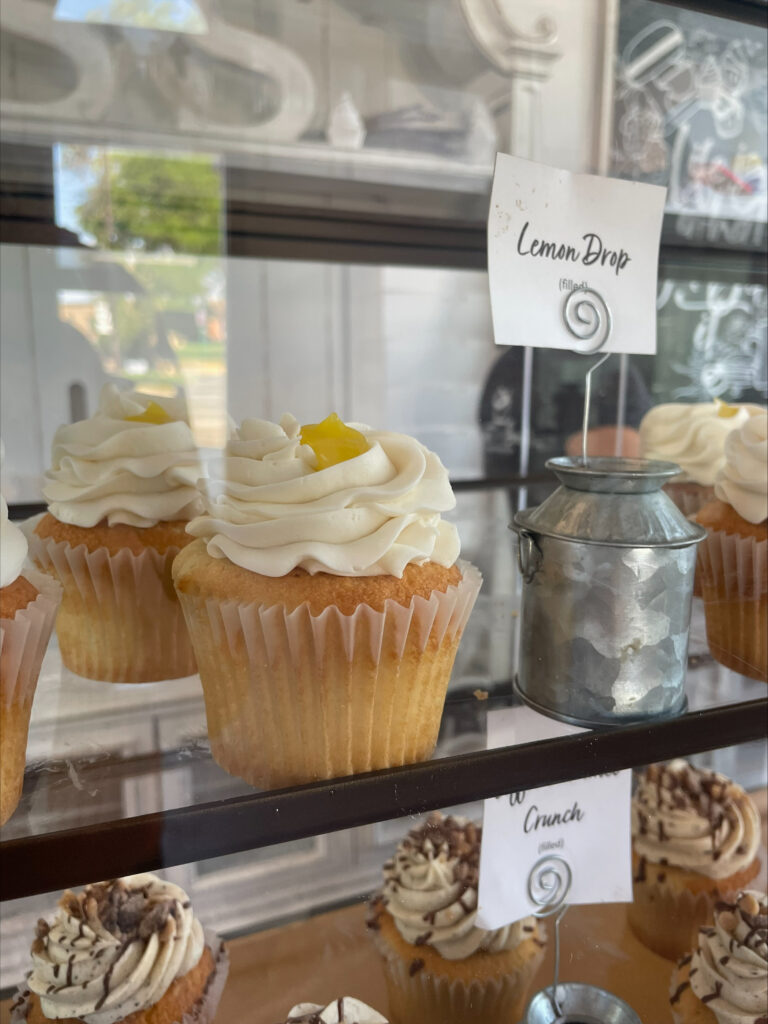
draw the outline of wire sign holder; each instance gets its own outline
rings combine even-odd
[[[562,857],[555,855],[541,857],[533,866],[527,879],[527,892],[530,900],[537,908],[533,913],[538,919],[554,917],[554,976],[552,988],[544,990],[549,997],[556,1021],[563,1020],[563,1012],[558,1002],[558,988],[560,965],[560,924],[568,908],[567,898],[572,882],[572,872],[569,864]]]
[[[527,880],[527,891],[530,902],[537,908],[532,913],[538,918],[554,918],[554,971],[553,984],[534,995],[527,1007],[521,1024],[642,1024],[635,1011],[613,994],[595,986],[573,982],[559,983],[561,945],[560,926],[568,907],[567,898],[572,884],[572,870],[567,861],[559,855],[546,855],[533,864]]]
[[[582,355],[592,355],[600,351],[606,344],[613,328],[613,317],[609,306],[598,292],[591,289],[575,288],[567,296],[563,304],[562,317],[567,330],[578,341],[573,350]],[[586,465],[588,461],[587,445],[593,373],[606,362],[611,353],[604,353],[590,368],[586,374],[584,408],[582,428],[582,464]]]

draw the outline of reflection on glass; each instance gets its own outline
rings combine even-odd
[[[716,397],[729,402],[748,402],[765,403],[768,396],[768,351],[765,343],[768,330],[768,292],[764,286],[661,280],[657,299],[659,342],[657,357],[633,357],[633,364],[641,370],[651,389],[655,403],[669,401],[697,402]]]
[[[54,15],[56,20],[82,22],[94,24],[120,25],[130,27],[192,33],[204,33],[208,24],[196,0],[57,0]]]
[[[614,122],[613,171],[623,176],[669,186],[668,212],[750,221],[766,221],[766,36],[759,28],[700,15],[641,0],[629,0],[621,5]],[[735,244],[740,241],[738,227],[728,240]],[[692,226],[683,224],[683,233]]]

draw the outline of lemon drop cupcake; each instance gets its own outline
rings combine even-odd
[[[28,548],[23,532],[9,519],[6,501],[0,496],[0,825],[5,824],[16,809],[21,793],[25,768],[28,731],[33,699],[43,658],[53,627],[61,589],[53,580],[25,565]]]
[[[670,992],[670,1002],[675,1024],[766,1024],[768,1020],[768,895],[756,890],[746,890],[736,894],[732,901],[721,901],[716,907],[712,926],[702,928],[692,950],[681,958],[672,977]]]
[[[519,1020],[525,1007],[529,986],[544,957],[544,926],[533,916],[489,932],[476,925],[481,827],[465,819],[436,813],[401,841],[393,859],[384,865],[384,888],[371,900],[371,915],[368,924],[384,963],[391,1017],[400,1024],[479,1024]]]
[[[685,515],[692,515],[714,497],[715,478],[725,465],[725,444],[730,433],[744,425],[760,407],[748,405],[731,405],[715,399],[709,402],[695,403],[666,403],[650,408],[639,425],[641,451],[644,458],[675,462],[680,466],[681,473],[663,488]]]
[[[444,699],[459,640],[481,584],[479,572],[466,563],[458,563],[459,541],[455,527],[440,516],[456,505],[446,471],[436,455],[407,435],[344,424],[335,414],[319,424],[301,427],[291,415],[277,423],[244,420],[206,484],[206,515],[192,520],[187,531],[197,539],[176,557],[172,573],[192,639],[203,686],[212,754],[226,770],[257,786],[274,788],[423,760],[431,755],[436,741]]]
[[[628,921],[638,939],[661,956],[674,960],[689,951],[699,928],[711,924],[716,904],[746,886],[759,873],[760,814],[743,788],[718,773],[701,771],[680,759],[665,765],[650,765],[639,780],[632,802],[633,864],[633,902],[628,905]]]
[[[726,462],[715,480],[715,500],[705,505],[695,516],[696,521],[707,529],[707,536],[697,551],[697,578],[701,579],[706,620],[707,637],[711,653],[721,664],[751,678],[768,682],[768,412],[764,411],[750,417],[742,427],[729,435],[726,444]]]
[[[183,889],[152,874],[142,874],[90,885],[80,892],[64,892],[52,922],[40,919],[31,949],[32,968],[11,1007],[11,1024],[43,1024],[51,1020],[78,1024],[213,1024],[230,963],[222,942],[213,932],[205,932]]]
[[[71,671],[85,677],[113,682],[142,682],[187,676],[195,671],[194,658],[171,580],[171,564],[178,551],[191,540],[185,529],[190,518],[202,509],[196,483],[201,471],[183,400],[122,391],[109,383],[103,389],[95,416],[58,429],[53,439],[51,468],[46,475],[44,493],[50,508],[34,529],[30,554],[39,567],[63,583],[64,595],[56,626],[62,660]]]
[[[324,1008],[321,1004],[307,1003],[301,1003],[291,1009],[284,1024],[388,1024],[387,1019],[379,1013],[360,1001],[350,997],[340,997]]]

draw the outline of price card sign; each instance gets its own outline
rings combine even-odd
[[[495,343],[582,351],[651,354],[656,352],[656,299],[658,254],[666,188],[636,182],[572,173],[500,153],[496,159],[487,233],[489,278]]]
[[[631,796],[631,771],[621,771],[528,791],[520,791],[485,801],[479,883],[478,926],[489,929],[497,928],[528,915],[537,909],[529,894],[529,880],[537,867],[564,861],[570,870],[571,882],[565,901],[570,904],[632,901],[630,800]],[[488,715],[488,747],[528,742],[585,731],[554,721],[524,706],[492,712]]]

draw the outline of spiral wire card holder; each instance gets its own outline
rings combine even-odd
[[[572,881],[572,874],[569,863],[555,854],[541,857],[533,866],[527,880],[527,893],[532,904],[537,908],[533,913],[538,919],[554,917],[554,978],[551,990],[547,990],[556,1019],[555,1024],[563,1018],[563,1012],[558,1002],[557,994],[560,966],[560,924],[568,908],[566,900]]]
[[[591,355],[600,351],[606,343],[612,331],[613,320],[610,308],[599,293],[591,289],[577,289],[571,291],[566,298],[563,307],[563,320],[567,329],[577,341],[574,351],[584,355]],[[608,360],[610,353],[604,353],[598,361],[591,366],[586,375],[584,407],[582,431],[582,462],[585,466],[588,461],[587,444],[593,373]]]
[[[617,1024],[643,1024],[634,1010],[614,994],[592,985],[576,982],[559,982],[561,952],[560,924],[568,908],[567,898],[572,884],[572,871],[567,861],[558,855],[545,855],[533,865],[527,880],[527,893],[537,919],[554,918],[554,958],[553,985],[533,995],[520,1024]]]

